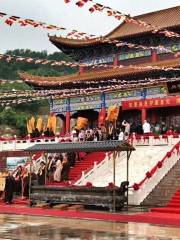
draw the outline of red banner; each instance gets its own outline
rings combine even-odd
[[[179,106],[180,104],[180,96],[175,96],[177,97],[158,98],[150,99],[141,100],[123,101],[122,104],[122,110],[138,109],[151,108],[167,107],[170,106]]]

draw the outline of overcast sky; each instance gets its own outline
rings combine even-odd
[[[8,14],[45,22],[70,29],[75,29],[84,32],[95,34],[99,36],[109,32],[119,24],[118,20],[108,17],[102,13],[97,13],[91,14],[88,12],[87,7],[79,8],[74,4],[78,0],[74,0],[69,4],[65,4],[63,0],[0,0],[0,11]],[[18,25],[10,27],[8,26],[0,18],[0,53],[10,49],[25,48],[38,51],[45,50],[52,52],[59,50],[48,41],[47,30],[33,29],[29,27],[19,27]],[[123,13],[130,14],[133,16],[149,12],[167,8],[177,6],[179,5],[179,0],[97,0],[96,2],[109,6]],[[61,35],[62,33],[58,31],[57,35]],[[51,30],[49,33],[52,35],[54,34]]]

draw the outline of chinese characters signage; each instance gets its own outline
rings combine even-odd
[[[120,54],[118,54],[118,60],[121,61],[132,59],[135,59],[145,57],[150,57],[151,55],[151,50],[135,50],[137,51],[132,51],[124,52]],[[113,63],[115,56],[116,55],[112,54],[110,55],[97,57],[84,59],[83,63],[88,64],[94,64],[92,65],[100,64],[104,64]],[[172,45],[165,45],[165,48],[175,53],[176,52],[180,51],[180,43],[176,43]],[[158,49],[157,52],[158,56],[159,55],[166,53],[166,50],[162,49]]]
[[[144,100],[123,101],[122,104],[122,109],[124,110],[137,109],[152,108],[163,107],[172,106],[176,106],[180,105],[180,96],[177,97],[161,98],[148,99]]]

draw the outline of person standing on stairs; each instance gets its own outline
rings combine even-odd
[[[12,173],[9,172],[7,178],[6,176],[5,187],[5,200],[4,198],[5,203],[10,204],[12,204],[13,199],[13,195],[15,188],[15,180],[12,174]]]
[[[42,161],[40,164],[40,168],[39,168],[37,176],[38,184],[39,185],[45,185],[45,163]]]

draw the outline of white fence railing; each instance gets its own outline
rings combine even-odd
[[[61,137],[45,138],[46,137],[42,138],[30,139],[32,138],[24,139],[17,139],[15,136],[13,139],[5,140],[0,140],[0,151],[11,151],[22,150],[32,146],[36,144],[51,143],[57,143],[63,141],[65,141],[69,139],[69,137]]]
[[[90,171],[86,172],[83,171],[81,177],[75,184],[76,185],[86,185],[87,182],[91,182],[95,181],[95,180],[98,176],[102,176],[107,174],[110,168],[111,170],[112,168],[113,162],[113,158],[111,153],[110,156],[107,152],[106,155],[104,159],[98,165],[95,161],[93,167]],[[120,154],[120,158],[122,161],[126,158],[126,154],[125,152],[121,152]],[[119,156],[115,157],[118,158],[119,158]],[[113,182],[113,179],[112,180]]]
[[[130,139],[129,138],[130,143],[134,146],[154,146],[158,145],[158,146],[162,145],[166,145],[170,146],[175,144],[176,143],[179,138],[180,140],[180,136],[179,134],[173,135],[168,135],[150,136],[145,136],[143,135],[137,136],[134,134],[133,133]]]
[[[172,152],[171,155],[172,156],[166,156],[161,168],[157,168],[157,170],[153,175],[152,177],[148,178],[144,182],[140,187],[138,190],[130,190],[129,199],[129,203],[133,205],[139,205],[148,195],[155,187],[164,177],[177,162],[180,158],[179,152],[179,144],[176,144],[178,147],[174,147]]]
[[[14,138],[5,140],[0,139],[0,151],[9,151],[22,150],[32,146],[35,144],[48,143],[56,143],[70,139],[70,136],[66,136],[62,137],[57,136],[50,138],[43,137],[34,139],[29,138],[25,139],[17,139],[15,135]],[[160,136],[138,136],[138,138],[135,134],[129,139],[130,143],[134,146],[145,146],[168,145],[170,146],[175,144],[177,141],[177,139],[180,139],[180,135],[164,136],[158,135]]]

